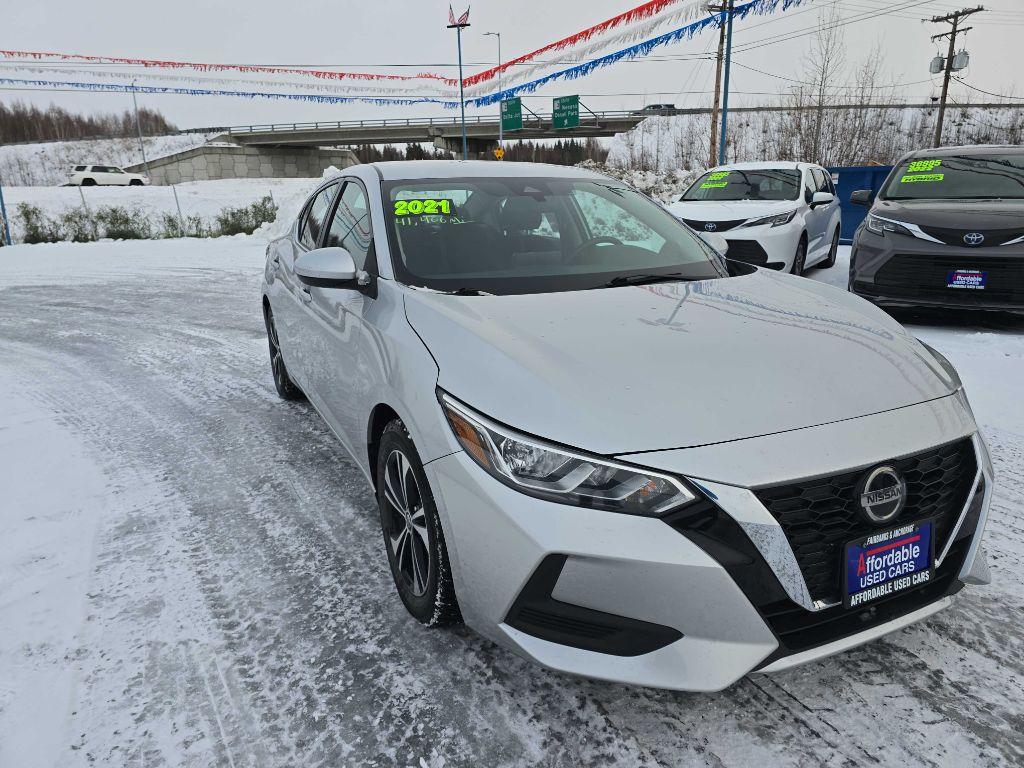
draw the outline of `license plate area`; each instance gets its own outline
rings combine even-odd
[[[934,574],[934,521],[926,520],[908,524],[886,531],[871,534],[847,543],[844,554],[844,607],[857,608],[930,582]]]
[[[956,269],[947,271],[946,287],[954,289],[984,290],[987,283],[987,271],[982,270],[964,269]]]

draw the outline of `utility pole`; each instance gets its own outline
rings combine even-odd
[[[718,165],[723,165],[726,161],[729,90],[734,7],[734,0],[728,0],[726,12],[726,35],[724,65],[724,79],[722,93],[722,106],[721,125],[718,149]]]
[[[497,40],[498,66],[498,81],[499,95],[502,95],[502,75],[501,32],[485,32],[483,36],[495,36]],[[498,124],[499,134],[498,139],[499,149],[503,149],[503,131],[501,117],[501,112],[500,108],[502,99],[499,97],[499,119]]]
[[[717,165],[717,150],[718,116],[720,103],[723,62],[726,34],[726,25],[724,17],[720,20],[719,29],[719,40],[717,52],[717,57],[714,98],[711,119],[711,131],[709,161],[709,168]],[[715,6],[708,4],[707,9],[709,13],[726,13],[729,9],[727,5]]]
[[[959,24],[961,19],[985,10],[981,5],[974,8],[964,9],[942,16],[935,16],[931,18],[931,23],[949,23],[953,26],[950,31],[932,36],[930,40],[935,41],[945,37],[949,38],[948,52],[944,65],[944,75],[940,101],[936,124],[933,147],[941,146],[942,131],[950,78],[953,70],[953,61],[955,49],[956,34],[969,31],[972,27],[961,28]]]

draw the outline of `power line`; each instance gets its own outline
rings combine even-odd
[[[1010,100],[1024,100],[1024,97],[1009,95],[995,93],[984,90],[970,84],[958,77],[954,77],[955,80],[970,89],[988,95]]]

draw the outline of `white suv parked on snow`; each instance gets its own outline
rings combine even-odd
[[[146,185],[150,183],[148,178],[140,174],[126,172],[120,167],[96,165],[78,165],[74,167],[68,185],[90,186],[99,185],[126,185],[137,186]]]
[[[668,210],[697,232],[723,234],[729,243],[727,258],[801,275],[806,267],[816,265],[827,267],[834,266],[841,228],[840,204],[829,172],[819,165],[791,162],[760,162],[725,165],[712,169],[696,180]]]

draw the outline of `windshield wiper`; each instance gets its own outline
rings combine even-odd
[[[629,275],[618,276],[597,287],[604,288],[640,285],[661,282],[687,280],[692,279],[679,272],[673,273],[644,273]]]

